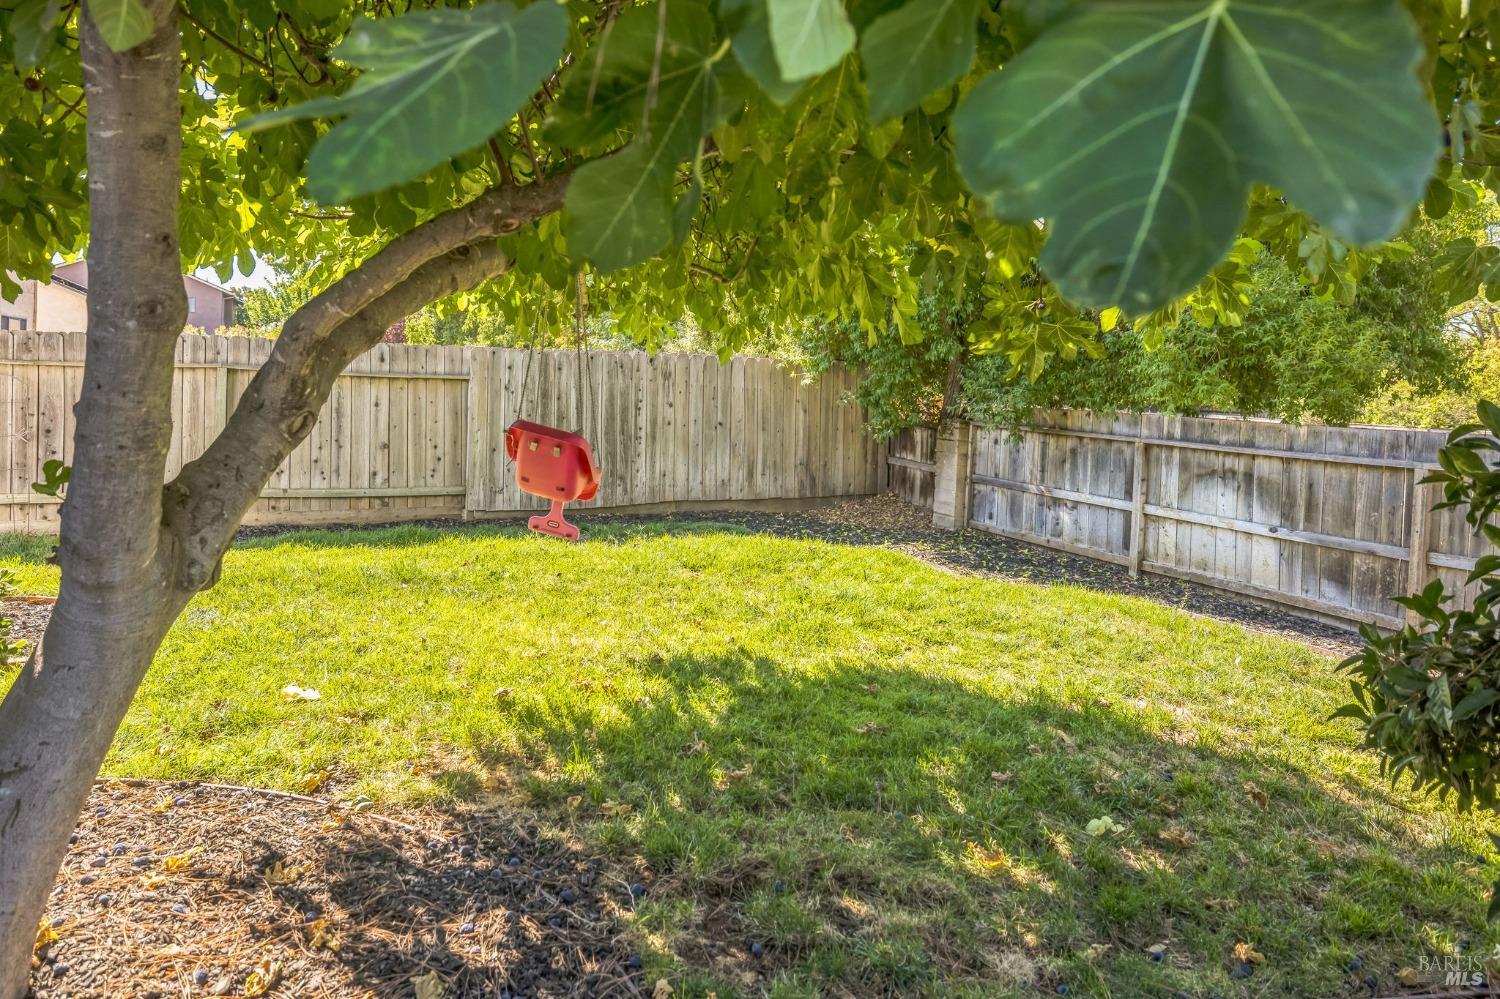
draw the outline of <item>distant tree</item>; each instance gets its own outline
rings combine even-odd
[[[923,297],[916,322],[922,337],[910,343],[892,335],[869,340],[852,324],[826,325],[811,332],[808,349],[824,363],[858,364],[863,374],[857,393],[874,430],[884,434],[954,412],[987,426],[1023,425],[1034,408],[1153,409],[1182,415],[1214,410],[1343,424],[1355,421],[1386,388],[1404,379],[1425,394],[1460,387],[1462,351],[1445,329],[1444,307],[1432,268],[1418,256],[1378,265],[1361,282],[1348,305],[1315,292],[1279,257],[1257,251],[1246,263],[1248,279],[1229,323],[1207,308],[1184,310],[1147,350],[1147,335],[1123,323],[1044,365],[1034,380],[1026,377],[1028,355],[978,350],[973,327],[983,322],[977,297],[965,308],[947,294]],[[1078,324],[1095,321],[1080,312]]]

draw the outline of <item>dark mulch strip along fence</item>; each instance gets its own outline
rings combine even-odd
[[[633,996],[649,993],[622,933],[623,915],[650,881],[646,874],[612,871],[577,844],[524,825],[506,813],[467,811],[454,814],[420,812],[392,821],[303,798],[207,785],[119,781],[98,784],[83,814],[45,917],[59,938],[41,948],[32,984],[38,998],[246,994],[252,972],[274,969],[274,996],[413,995],[412,979],[436,972],[449,997]],[[173,873],[173,856],[186,866]]]

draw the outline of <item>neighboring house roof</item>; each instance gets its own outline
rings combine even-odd
[[[86,294],[88,285],[88,272],[86,260],[79,260],[58,265],[54,271],[52,282],[77,292]],[[236,292],[194,274],[184,274],[184,280],[201,285],[237,302],[241,300]]]
[[[240,296],[233,290],[222,286],[214,282],[194,274],[184,274],[185,279],[201,284],[218,292],[229,298],[240,301]]]

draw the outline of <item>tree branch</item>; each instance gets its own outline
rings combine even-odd
[[[560,210],[570,175],[565,173],[520,187],[508,186],[491,189],[467,204],[445,212],[399,236],[359,266],[300,308],[287,322],[277,346],[309,336],[318,337],[339,326],[410,275],[419,266],[454,249],[486,239],[506,235],[535,220]]]
[[[242,519],[273,472],[310,431],[338,376],[353,359],[378,342],[388,327],[435,300],[470,289],[506,271],[511,263],[493,239],[456,248],[417,267],[397,284],[331,330],[317,337],[304,332],[296,342],[287,341],[285,329],[272,355],[247,388],[226,428],[200,457],[187,464],[164,489],[163,525],[176,539],[178,585],[191,593],[214,580],[218,563]]]

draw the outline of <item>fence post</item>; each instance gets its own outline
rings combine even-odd
[[[939,427],[934,455],[935,477],[933,500],[933,524],[935,528],[953,531],[968,528],[972,485],[973,427],[970,423],[958,420],[948,420]]]
[[[1408,571],[1406,593],[1411,594],[1419,593],[1429,581],[1430,523],[1433,508],[1437,501],[1440,486],[1436,484],[1421,484],[1420,479],[1425,470],[1414,467],[1411,472],[1411,515],[1409,541]],[[1420,621],[1420,617],[1415,611],[1407,610],[1406,616],[1407,623],[1416,626]]]
[[[1143,440],[1136,443],[1134,454],[1134,476],[1130,528],[1129,561],[1129,572],[1132,577],[1139,577],[1144,559],[1145,517],[1149,445]]]
[[[474,514],[488,510],[492,502],[492,446],[494,432],[491,401],[491,387],[494,359],[493,351],[487,347],[468,348],[468,374],[466,398],[467,446],[465,456],[465,486],[464,519],[470,519]]]

